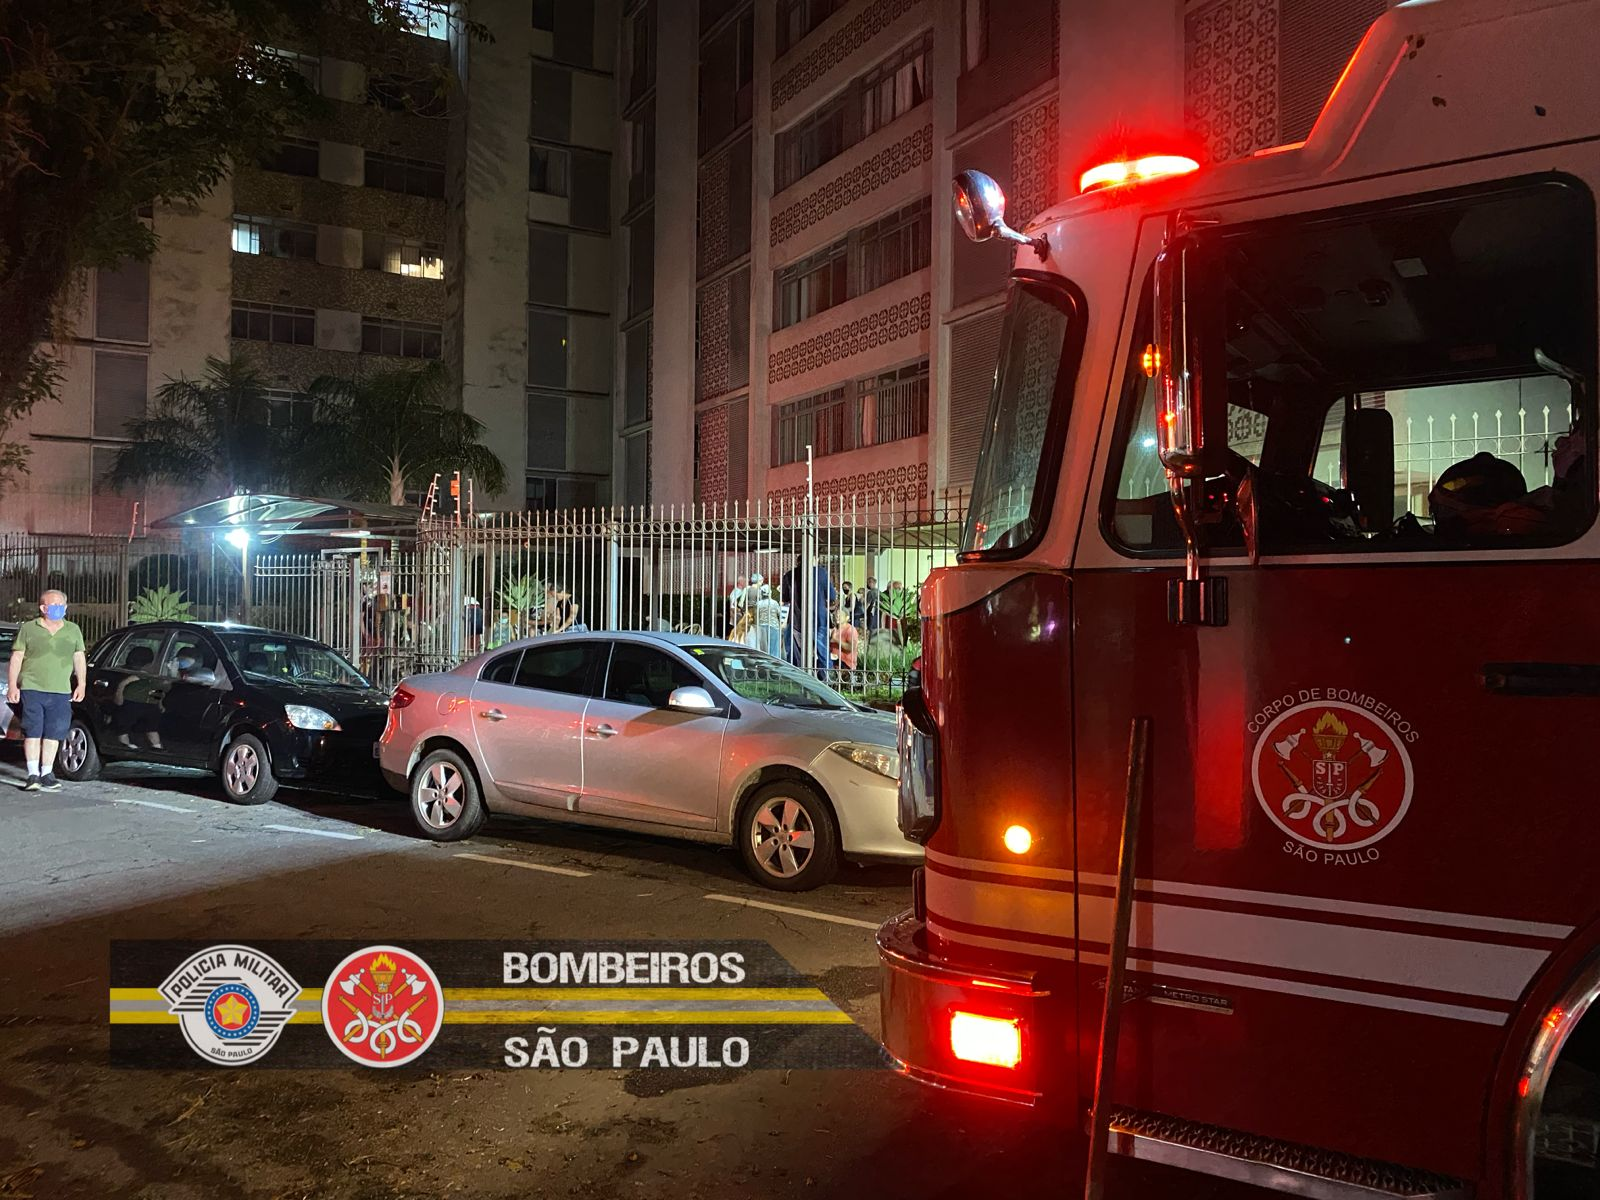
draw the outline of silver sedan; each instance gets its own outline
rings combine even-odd
[[[808,674],[780,660],[733,643],[665,633],[580,633],[510,643],[448,672],[407,677],[396,689],[379,749],[382,771],[393,786],[407,794],[418,829],[431,840],[452,841],[472,836],[492,811],[538,816],[592,826],[626,828],[736,846],[754,879],[777,890],[799,891],[822,885],[835,875],[841,858],[916,863],[923,852],[902,836],[895,821],[898,765],[895,721],[887,715],[860,708]]]

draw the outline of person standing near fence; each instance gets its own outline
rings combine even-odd
[[[782,607],[772,594],[772,587],[764,583],[759,586],[756,607],[756,630],[758,634],[758,649],[776,658],[782,655]]]
[[[66,619],[67,598],[61,591],[49,590],[39,597],[40,616],[23,624],[18,630],[9,664],[7,700],[20,705],[28,776],[23,790],[59,791],[60,785],[53,772],[56,754],[71,725],[71,703],[83,700],[86,676],[86,647],[79,625]]]

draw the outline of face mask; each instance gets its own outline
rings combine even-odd
[[[45,608],[45,614],[48,620],[55,621],[62,620],[65,616],[67,609],[66,604],[48,604]]]

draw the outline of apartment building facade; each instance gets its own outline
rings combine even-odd
[[[1360,36],[1385,0],[1135,0],[1081,5],[1043,0],[625,0],[619,44],[622,109],[616,152],[625,199],[618,223],[617,493],[630,502],[750,501],[816,495],[894,495],[906,501],[970,484],[981,441],[1000,328],[1009,255],[958,237],[949,215],[949,178],[969,166],[992,174],[1005,188],[1014,225],[1068,195],[1080,169],[1094,160],[1180,137],[1217,161],[1304,137]]]
[[[482,421],[511,481],[505,495],[474,497],[481,507],[549,506],[609,500],[612,439],[612,250],[610,239],[617,13],[608,0],[474,0],[469,14],[493,34],[489,40],[463,36],[447,5],[420,1],[403,75],[292,44],[277,47],[325,100],[325,114],[256,163],[242,164],[197,207],[161,207],[149,215],[161,243],[151,262],[86,273],[70,336],[56,347],[64,367],[59,402],[40,404],[29,419],[30,468],[0,503],[0,527],[47,533],[125,534],[140,526],[206,494],[174,487],[115,493],[104,478],[132,418],[143,415],[166,379],[202,374],[206,357],[245,356],[268,381],[270,421],[294,424],[310,419],[306,387],[320,375],[352,377],[439,360],[448,363],[456,401]],[[442,93],[429,67],[452,81]]]

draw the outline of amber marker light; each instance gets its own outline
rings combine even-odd
[[[1008,827],[1003,833],[1003,842],[1007,850],[1018,855],[1026,854],[1031,850],[1033,843],[1033,836],[1027,827],[1015,824]]]
[[[1180,155],[1151,155],[1134,159],[1116,160],[1091,167],[1080,175],[1080,192],[1086,193],[1091,191],[1117,187],[1191,173],[1200,169],[1196,159]]]
[[[1015,1069],[1022,1058],[1020,1022],[1015,1019],[988,1016],[957,1010],[951,1014],[950,1037],[952,1054],[959,1060],[1008,1069]]]

